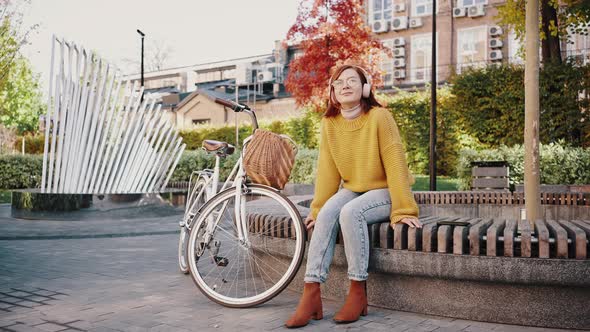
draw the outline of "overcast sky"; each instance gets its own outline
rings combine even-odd
[[[124,59],[140,58],[140,37],[136,31],[138,28],[146,34],[146,38],[162,41],[172,49],[169,67],[175,67],[269,53],[273,50],[274,40],[283,39],[296,17],[299,0],[223,0],[219,1],[205,0],[170,0],[164,1],[145,0],[32,0],[32,3],[24,8],[26,25],[38,24],[42,25],[29,39],[32,45],[26,45],[22,50],[23,54],[30,59],[35,71],[41,74],[43,84],[48,80],[51,51],[51,35],[55,34],[99,52],[105,58],[125,69]]]

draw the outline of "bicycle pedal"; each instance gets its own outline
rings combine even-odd
[[[217,266],[222,266],[224,267],[228,265],[229,261],[227,258],[219,256],[214,256],[214,259]]]

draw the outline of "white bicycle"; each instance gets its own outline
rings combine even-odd
[[[225,142],[206,140],[202,144],[205,150],[216,155],[215,168],[195,172],[191,175],[184,217],[180,222],[181,232],[178,248],[179,264],[181,271],[191,274],[193,280],[202,293],[215,302],[230,307],[251,307],[265,302],[273,298],[288,286],[299,270],[305,252],[306,232],[300,213],[292,202],[275,188],[250,182],[246,175],[242,159],[252,135],[243,141],[242,154],[218,193],[219,171],[220,159],[236,151],[233,146]],[[236,112],[244,112],[251,116],[254,132],[258,127],[255,113],[248,106],[217,98],[216,102],[230,108]]]

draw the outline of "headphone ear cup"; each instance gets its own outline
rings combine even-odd
[[[369,83],[365,83],[364,85],[363,83],[363,88],[362,95],[364,98],[368,98],[370,96],[371,86]]]

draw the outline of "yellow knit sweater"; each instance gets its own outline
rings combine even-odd
[[[380,188],[388,188],[392,199],[392,206],[390,216],[390,221],[393,225],[406,217],[417,217],[419,212],[410,187],[415,181],[408,168],[404,149],[397,125],[391,113],[386,109],[378,107],[353,119],[346,119],[340,114],[335,117],[323,117],[320,124],[320,142],[314,198],[311,204],[311,212],[314,220],[327,200],[338,191],[342,179],[344,188],[358,193]]]

